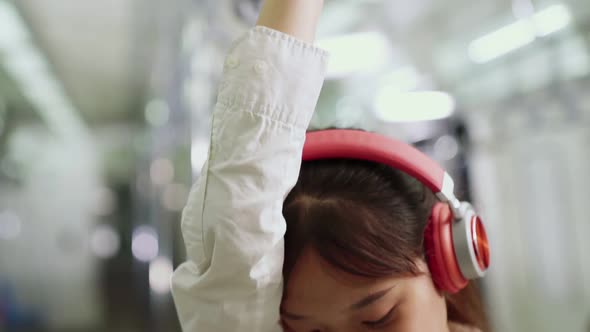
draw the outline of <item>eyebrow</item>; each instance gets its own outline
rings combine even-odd
[[[392,290],[396,286],[394,286],[387,289],[371,294],[368,296],[353,304],[349,308],[349,310],[358,310],[370,305],[382,298]],[[293,320],[302,320],[310,318],[307,316],[290,313],[285,310],[281,308],[281,314],[286,318]]]
[[[282,315],[286,318],[293,320],[303,320],[308,318],[310,317],[294,314],[290,313],[281,308],[280,313],[281,311],[281,315]]]
[[[358,310],[365,307],[370,305],[382,298],[394,288],[395,286],[389,288],[372,294],[366,297],[361,300],[350,306],[349,310]]]

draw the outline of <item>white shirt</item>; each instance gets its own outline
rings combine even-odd
[[[182,231],[189,259],[175,271],[172,280],[173,295],[184,332],[228,332],[232,331],[265,332],[281,331],[279,323],[279,307],[282,295],[282,271],[284,248],[283,238],[286,226],[282,213],[283,201],[298,179],[305,134],[317,102],[326,70],[327,54],[322,50],[280,32],[265,27],[255,27],[237,40],[226,58],[224,71],[213,116],[209,157],[199,180],[192,189],[182,217]]]

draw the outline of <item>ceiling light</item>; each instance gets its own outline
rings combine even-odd
[[[55,131],[58,135],[67,137],[73,142],[83,143],[89,141],[87,130],[63,90],[61,83],[49,69],[48,63],[42,52],[34,45],[26,25],[15,8],[8,2],[0,0],[0,63],[20,88],[24,96],[28,99],[51,129]]]
[[[386,122],[414,122],[434,120],[446,118],[453,114],[455,107],[455,101],[453,97],[446,92],[432,91],[400,92],[398,90],[392,89],[386,86],[379,91],[375,100],[374,105],[377,118]]]
[[[12,48],[18,45],[25,43],[29,40],[29,35],[27,30],[23,24],[16,10],[12,5],[5,1],[0,1],[0,50]]]
[[[478,39],[471,43],[469,47],[469,55],[472,60],[477,63],[485,63],[526,45],[532,43],[535,39],[534,31],[527,21],[522,20],[515,23],[511,24]]]
[[[388,63],[392,52],[390,43],[385,35],[379,32],[367,32],[365,33],[357,33],[329,38],[317,41],[317,45],[330,53],[330,60],[327,70],[327,78],[340,78],[358,72],[364,72],[378,70]]]
[[[543,37],[560,30],[566,27],[571,23],[572,17],[570,12],[568,8],[564,5],[553,5],[541,11],[534,15],[533,19],[537,35]]]
[[[483,36],[473,41],[469,46],[468,52],[471,60],[477,63],[485,63],[502,56],[531,43],[538,37],[543,37],[560,30],[569,25],[571,21],[571,14],[566,6],[560,4],[548,7],[534,14],[528,19],[521,19],[515,22]]]

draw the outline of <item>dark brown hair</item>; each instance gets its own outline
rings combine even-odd
[[[295,263],[304,249],[311,247],[326,261],[336,267],[353,275],[376,278],[392,276],[416,275],[420,273],[415,260],[424,257],[423,236],[431,208],[436,201],[434,195],[419,182],[406,174],[387,166],[366,161],[338,159],[304,162],[297,183],[286,199],[283,212],[287,222],[287,230],[285,238],[285,251],[284,276],[287,281]],[[466,289],[454,295],[446,295],[449,320],[477,327],[484,331],[488,331],[479,291],[471,283]]]

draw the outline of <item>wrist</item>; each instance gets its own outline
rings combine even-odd
[[[314,42],[316,29],[324,2],[323,0],[265,0],[262,10],[258,19],[257,25],[265,26],[272,29],[291,35],[296,38],[310,43]]]

